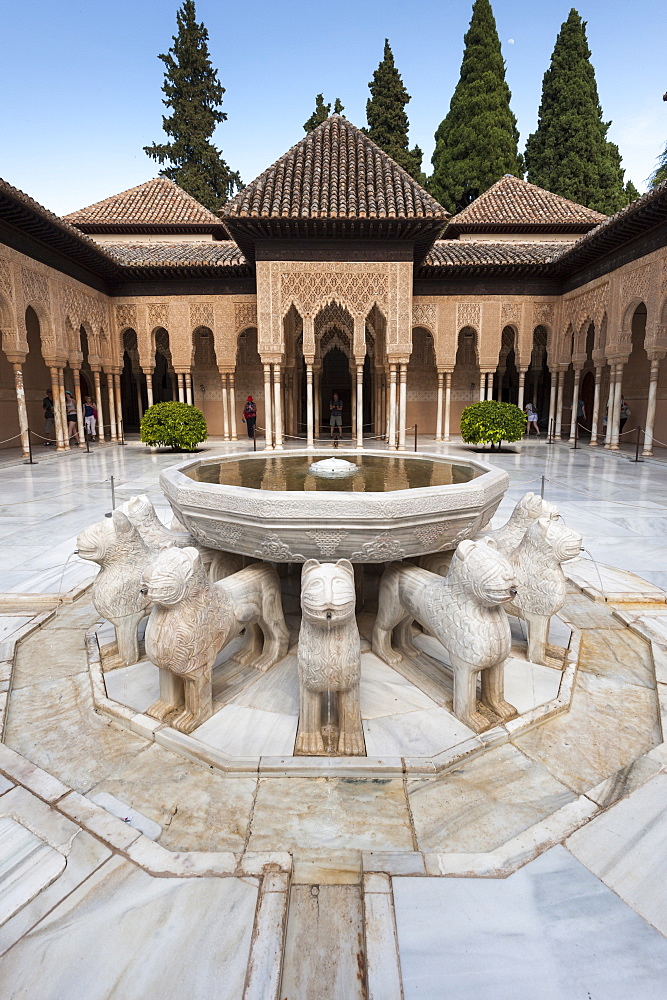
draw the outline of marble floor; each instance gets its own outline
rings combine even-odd
[[[140,731],[125,730],[94,711],[83,635],[98,619],[85,591],[92,569],[73,554],[77,532],[109,511],[112,474],[118,502],[143,492],[166,511],[156,479],[175,456],[150,452],[136,443],[39,457],[39,465],[0,464],[0,716],[0,976],[2,998],[168,1000],[187,991],[193,1000],[349,998],[475,1000],[484,993],[496,1000],[597,1000],[630,996],[647,1000],[667,996],[667,753],[662,730],[667,711],[667,632],[663,588],[667,589],[667,465],[539,440],[485,457],[508,471],[511,485],[495,519],[501,524],[523,492],[543,489],[603,569],[584,564],[551,641],[566,646],[570,625],[581,635],[580,663],[569,712],[495,745],[444,773],[361,775],[288,776],[276,766],[222,775]],[[431,752],[444,727],[432,715],[444,711],[413,684],[365,651],[362,695],[367,752],[405,758]],[[261,732],[261,754],[275,760],[293,745],[296,711],[294,663],[287,657],[278,684],[256,684],[235,695],[202,729],[212,747],[242,756]],[[141,711],[155,694],[155,669],[148,663],[108,672],[109,695]],[[553,678],[539,671],[532,676],[526,710],[551,695]],[[508,670],[510,701],[520,699],[528,686],[520,661]],[[422,451],[462,455],[467,448],[422,440]],[[211,450],[247,449],[214,442]],[[234,726],[219,721],[232,711]],[[67,598],[54,613],[57,594]]]

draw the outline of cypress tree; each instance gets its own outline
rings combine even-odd
[[[303,128],[306,133],[310,133],[320,124],[328,118],[331,112],[331,105],[324,103],[323,94],[317,94],[316,99],[315,110],[308,120],[304,123]],[[339,98],[336,98],[334,104],[334,113],[339,114],[345,109]]]
[[[489,0],[475,0],[469,29],[464,37],[465,45],[460,75],[447,115],[435,132],[436,146],[432,159],[433,173],[429,181],[429,190],[440,203],[452,212],[459,211],[506,174],[522,177],[523,163],[517,146],[519,137],[515,117],[510,108],[511,93],[505,79],[505,67],[493,12]]]
[[[424,183],[425,178],[421,171],[422,151],[417,145],[411,151],[408,147],[409,120],[404,107],[411,99],[396,68],[389,41],[385,38],[384,56],[368,85],[372,96],[368,99],[366,109],[368,128],[366,132],[374,142],[420,183]]]
[[[586,24],[575,9],[571,9],[568,18],[562,25],[554,47],[550,66],[544,76],[537,130],[528,138],[525,155],[529,181],[583,205],[606,214],[612,214],[627,204],[631,192],[625,193],[623,180],[624,174],[618,147],[606,139],[610,122],[604,122],[586,35]]]
[[[242,184],[238,173],[232,171],[210,140],[216,125],[225,121],[228,116],[220,109],[225,91],[209,58],[207,29],[196,21],[195,0],[185,0],[177,13],[178,32],[173,38],[173,46],[168,53],[158,55],[167,68],[162,89],[165,96],[162,103],[172,111],[171,115],[163,118],[163,129],[172,141],[144,147],[145,154],[162,164],[167,164],[159,173],[173,180],[212,212],[218,210]]]

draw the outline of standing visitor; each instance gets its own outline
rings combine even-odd
[[[531,429],[533,429],[538,437],[540,434],[538,423],[538,413],[533,403],[529,402],[525,408],[528,422],[527,425],[527,433],[529,437],[531,433]]]
[[[255,403],[252,396],[248,396],[244,407],[242,419],[246,423],[248,436],[250,439],[254,439],[255,435],[255,429],[257,410]]]
[[[96,409],[93,403],[90,396],[86,396],[84,400],[84,423],[85,431],[91,440],[95,440],[96,432],[96,426],[97,414]]]
[[[67,390],[65,394],[66,408],[66,412],[68,427],[68,441],[74,438],[77,448],[80,443],[78,435],[77,418],[77,409],[71,392]]]
[[[619,433],[622,434],[626,423],[628,418],[631,414],[631,411],[626,402],[623,396],[621,397],[620,414],[620,428]]]
[[[44,411],[44,423],[46,440],[44,442],[44,446],[49,446],[53,443],[50,438],[54,431],[54,406],[52,394],[52,390],[48,388],[42,404]]]
[[[330,404],[330,431],[332,439],[334,435],[334,428],[338,426],[338,435],[342,437],[342,414],[343,404],[337,392],[334,392]]]

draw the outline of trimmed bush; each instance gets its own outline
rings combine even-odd
[[[151,446],[166,446],[177,450],[192,451],[198,443],[203,442],[208,434],[206,422],[202,413],[198,408],[181,402],[170,401],[158,403],[147,409],[141,421],[141,441]]]
[[[500,445],[502,441],[512,442],[521,439],[525,432],[527,421],[525,413],[515,404],[488,400],[472,404],[463,410],[460,422],[461,435],[464,442],[474,444],[487,443]]]

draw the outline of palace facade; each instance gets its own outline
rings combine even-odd
[[[367,137],[341,116],[333,116],[302,140],[214,215],[170,181],[159,178],[60,219],[0,180],[0,435],[5,447],[28,446],[28,429],[43,433],[42,397],[50,386],[56,401],[56,448],[68,449],[64,394],[67,388],[75,395],[80,435],[83,439],[82,397],[92,395],[112,441],[137,428],[143,411],[155,402],[175,398],[202,408],[212,434],[235,440],[245,397],[254,396],[267,450],[281,449],[290,435],[311,446],[328,425],[328,403],[333,390],[343,397],[343,424],[358,449],[380,437],[401,451],[412,428],[446,442],[457,431],[462,408],[481,398],[536,404],[543,426],[553,426],[556,436],[574,434],[580,398],[591,445],[618,449],[621,398],[631,406],[626,432],[641,426],[644,455],[667,436],[667,183],[656,188],[610,219],[508,175],[454,218]]]

